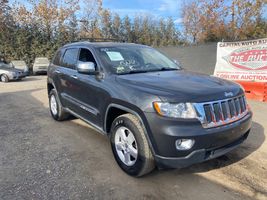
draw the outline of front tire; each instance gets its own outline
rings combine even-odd
[[[154,158],[151,151],[143,128],[139,119],[135,116],[131,114],[125,114],[116,118],[112,124],[110,142],[111,140],[111,145],[114,156],[116,161],[123,171],[132,176],[139,177],[144,175],[152,171],[155,167]]]
[[[6,74],[2,74],[0,78],[1,78],[1,82],[4,82],[5,83],[9,82],[9,79],[7,75]]]
[[[57,93],[55,89],[52,89],[49,94],[49,105],[51,116],[57,121],[61,121],[65,120],[70,116],[69,113],[66,112],[62,106],[58,97]]]

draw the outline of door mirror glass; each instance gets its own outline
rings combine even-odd
[[[86,74],[94,74],[96,73],[95,64],[92,62],[78,62],[77,66],[77,70],[79,73]]]

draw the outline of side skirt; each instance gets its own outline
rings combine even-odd
[[[78,118],[82,120],[91,126],[97,131],[101,133],[103,135],[107,135],[107,133],[100,127],[94,124],[88,120],[84,118],[78,114],[68,108],[64,108],[66,111]]]

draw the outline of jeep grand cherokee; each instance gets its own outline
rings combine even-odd
[[[160,168],[180,168],[215,158],[224,154],[235,148],[246,139],[250,131],[252,114],[246,101],[243,89],[236,83],[211,76],[194,73],[183,70],[174,62],[158,51],[150,47],[136,44],[118,43],[100,43],[78,42],[63,46],[57,52],[48,70],[48,88],[50,111],[53,118],[59,121],[67,119],[70,114],[80,118],[105,135],[109,136],[113,153],[118,165],[128,174],[134,176],[141,176],[150,172],[156,167]]]

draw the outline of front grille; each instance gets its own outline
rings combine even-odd
[[[38,69],[47,69],[47,67],[45,66],[42,66],[38,67]]]
[[[231,123],[240,119],[244,117],[247,113],[248,112],[246,100],[244,95],[240,96],[239,96],[228,99],[217,101],[203,103],[199,103],[195,104],[196,111],[198,112],[199,119],[201,122],[204,128],[210,128],[219,126]]]

